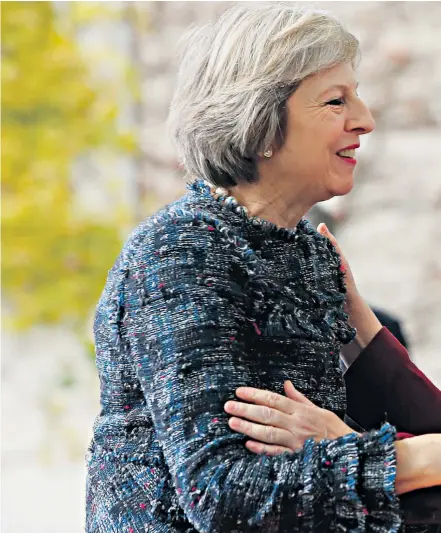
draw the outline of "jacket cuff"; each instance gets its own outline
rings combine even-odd
[[[380,531],[399,532],[402,520],[399,505],[399,500],[395,491],[396,470],[395,433],[395,428],[389,424],[384,424],[380,430],[371,431],[358,437],[355,433],[348,434],[333,441],[328,441],[323,450],[322,460],[323,474],[331,480],[332,489],[323,502],[325,515],[337,512],[337,522],[352,531]]]
[[[360,441],[360,463],[362,475],[361,482],[361,489],[367,513],[370,518],[371,528],[375,524],[383,531],[395,532],[400,531],[402,520],[399,499],[395,491],[396,473],[396,458],[395,441],[396,429],[386,422],[379,430],[366,433]]]

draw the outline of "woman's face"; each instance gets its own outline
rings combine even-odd
[[[354,71],[350,64],[341,64],[306,78],[287,102],[287,126],[283,144],[268,161],[267,171],[276,176],[279,183],[289,195],[291,186],[297,193],[305,194],[313,203],[349,193],[353,185],[353,174],[356,163],[356,153],[354,149],[360,145],[359,136],[373,131],[375,124],[369,110],[357,93],[357,83]],[[350,151],[341,153],[348,146]]]

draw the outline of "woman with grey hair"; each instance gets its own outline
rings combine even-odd
[[[88,457],[86,530],[90,532],[185,532],[399,531],[403,524],[397,494],[441,483],[437,436],[422,436],[397,442],[395,428],[388,424],[359,435],[342,422],[347,404],[338,355],[342,344],[351,342],[355,334],[344,311],[345,288],[340,259],[332,244],[301,218],[315,202],[351,191],[359,137],[375,128],[370,112],[357,94],[354,69],[359,43],[333,16],[321,11],[276,4],[232,7],[217,22],[192,31],[187,38],[169,118],[183,166],[191,177],[187,194],[143,222],[132,234],[110,272],[96,312],[95,331],[97,362],[101,384],[101,411],[96,420]],[[341,434],[317,442],[309,438],[295,453],[272,456],[256,455],[246,448],[244,435],[232,430],[224,406],[240,385],[282,393],[285,379],[311,402],[341,419]]]

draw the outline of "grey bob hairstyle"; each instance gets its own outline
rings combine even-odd
[[[175,142],[180,162],[190,177],[204,179],[217,186],[229,187],[244,182],[255,182],[257,178],[257,163],[259,155],[271,146],[276,148],[282,146],[286,123],[286,102],[302,81],[308,76],[341,63],[350,62],[355,66],[359,53],[358,41],[333,15],[321,10],[278,3],[260,5],[237,5],[226,10],[216,22],[192,29],[186,34],[180,44],[182,53],[176,88],[171,104],[168,125]]]

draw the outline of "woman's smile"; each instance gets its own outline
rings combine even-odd
[[[357,164],[357,161],[354,156],[355,156],[355,150],[361,145],[357,144],[356,144],[349,146],[338,151],[336,154],[340,161],[353,167]]]

